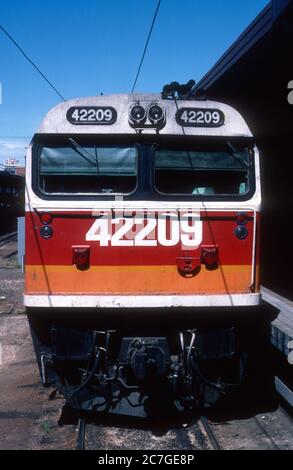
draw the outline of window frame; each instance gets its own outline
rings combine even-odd
[[[93,134],[35,134],[32,143],[32,161],[31,165],[32,183],[32,190],[41,200],[64,201],[114,201],[117,195],[122,196],[125,201],[140,201],[199,202],[203,201],[207,202],[220,201],[224,202],[235,201],[249,201],[254,195],[256,190],[255,167],[256,156],[255,151],[255,141],[253,137],[231,137],[227,136],[207,138],[206,136],[192,136],[158,135],[136,135],[115,134],[111,135]],[[136,146],[138,150],[137,159],[137,183],[136,188],[131,194],[115,193],[44,193],[38,186],[38,160],[37,151],[40,147],[48,145],[64,143],[64,139],[70,138],[74,138],[82,145],[79,139],[86,142],[97,141],[101,144],[125,145]],[[227,195],[167,194],[157,192],[155,186],[155,178],[154,155],[155,151],[158,146],[165,147],[182,144],[182,147],[192,145],[197,141],[200,143],[209,141],[214,143],[223,142],[228,139],[231,143],[241,143],[251,152],[251,163],[249,171],[249,191],[241,195]]]
[[[255,179],[255,154],[253,146],[246,145],[245,147],[249,153],[250,165],[247,169],[248,173],[248,178],[249,188],[247,192],[243,194],[209,194],[211,195],[203,194],[195,194],[173,193],[166,193],[159,191],[155,184],[156,180],[155,171],[156,173],[155,164],[155,154],[158,149],[158,145],[153,145],[152,152],[152,187],[156,195],[160,196],[160,200],[175,200],[188,201],[186,200],[195,201],[221,201],[238,200],[243,201],[250,200],[255,192],[256,188]],[[222,171],[220,170],[214,169],[213,172]],[[230,140],[228,136],[225,140]],[[160,146],[164,149],[164,144]]]
[[[134,195],[138,191],[140,183],[140,155],[141,151],[140,146],[137,142],[133,142],[129,141],[124,143],[117,140],[110,140],[103,142],[103,139],[99,144],[102,146],[126,146],[133,147],[136,151],[135,159],[136,175],[136,183],[135,187],[131,192],[125,193],[111,192],[107,193],[101,192],[91,192],[87,193],[79,192],[74,193],[70,192],[47,192],[42,190],[40,182],[40,157],[42,149],[47,146],[54,146],[54,145],[62,147],[67,136],[63,136],[63,141],[59,143],[57,139],[54,143],[54,140],[46,142],[35,142],[32,147],[32,187],[34,191],[41,199],[48,200],[109,200],[113,199],[117,196],[122,196],[126,198]],[[83,144],[77,143],[82,147]]]

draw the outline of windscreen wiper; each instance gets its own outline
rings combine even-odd
[[[79,155],[89,163],[93,166],[97,166],[96,162],[92,160],[93,156],[92,154],[78,144],[73,138],[68,138],[69,142],[72,144],[73,150],[75,150],[78,155]],[[84,153],[88,155],[89,155],[90,158],[87,158],[84,154]]]
[[[94,154],[95,161],[92,161],[93,155],[88,151],[79,145],[73,138],[69,138],[68,140],[72,145],[73,150],[84,159],[89,163],[96,168],[97,173],[96,174],[98,181],[100,176],[98,158],[97,147],[96,145],[94,146],[95,152],[95,156]],[[89,155],[90,159],[86,157],[83,153],[83,152],[88,155]]]
[[[98,155],[97,148],[96,144],[94,148],[95,150],[95,157],[96,165],[97,175],[99,178],[99,168]]]
[[[236,155],[236,150],[232,144],[228,141],[226,141],[226,143],[228,147],[228,151],[231,156],[235,159],[240,162],[242,166],[248,168],[250,167],[250,163],[248,163]]]

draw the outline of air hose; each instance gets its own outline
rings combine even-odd
[[[207,385],[219,391],[223,392],[225,385],[210,381],[204,376],[202,374],[196,362],[192,356],[190,359],[190,363],[193,370],[199,377],[205,385]]]
[[[95,373],[96,373],[99,363],[100,357],[100,350],[99,348],[96,354],[93,366],[91,371],[84,382],[83,382],[71,393],[70,398],[71,399],[88,385],[93,378]]]

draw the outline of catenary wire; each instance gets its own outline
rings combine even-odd
[[[16,41],[0,23],[0,28],[3,32],[10,40],[15,46],[22,54],[31,64],[38,72],[50,86],[55,92],[62,100],[63,101],[65,101],[65,99],[56,88],[52,83],[44,74],[38,67],[28,56],[24,51],[22,48]]]
[[[152,32],[156,19],[160,7],[161,1],[162,0],[158,0],[157,6],[154,14],[152,22],[147,39],[145,45],[141,59],[137,72],[132,88],[131,92],[132,94],[134,90],[139,76],[140,72],[144,59],[148,45]]]

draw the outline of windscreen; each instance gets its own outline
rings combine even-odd
[[[154,164],[155,186],[157,191],[164,194],[172,194],[210,196],[217,195],[245,195],[249,190],[250,163],[251,153],[247,148],[234,148],[227,143],[225,145],[201,148],[163,148],[158,147],[155,152],[154,159]]]
[[[137,150],[135,146],[104,146],[96,145],[86,146],[77,144],[74,140],[70,140],[67,145],[57,146],[43,146],[40,151],[39,158],[39,185],[41,190],[46,193],[70,194],[77,193],[128,194],[135,190],[137,183]]]

